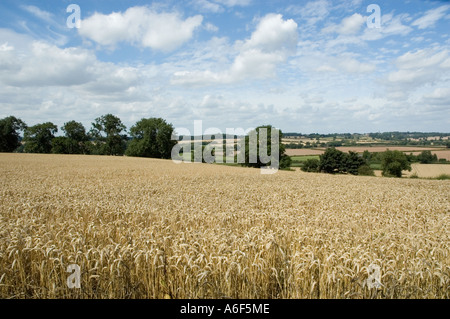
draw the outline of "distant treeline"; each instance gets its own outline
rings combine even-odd
[[[284,137],[300,137],[312,139],[323,138],[339,138],[350,139],[357,138],[370,137],[376,139],[390,140],[407,139],[418,139],[434,137],[438,137],[442,138],[450,136],[450,133],[434,132],[399,132],[396,131],[392,132],[387,132],[367,133],[363,134],[359,133],[337,133],[325,134],[313,133],[309,134],[295,133],[284,133]]]
[[[335,148],[328,148],[325,153],[319,156],[319,159],[313,158],[306,160],[300,168],[306,172],[318,172],[334,174],[349,174],[356,175],[375,176],[373,168],[378,168],[382,170],[382,175],[389,177],[401,177],[403,169],[411,171],[411,163],[429,164],[440,163],[447,163],[446,159],[438,159],[437,155],[428,150],[422,152],[418,155],[410,154],[408,155],[400,151],[394,150],[395,151],[387,150],[383,152],[371,153],[366,150],[362,155],[352,151],[345,153]]]
[[[287,149],[293,149],[325,147],[357,146],[359,142],[364,141],[364,145],[368,146],[373,145],[380,145],[415,146],[428,146],[432,145],[439,146],[445,146],[450,148],[450,140],[447,138],[450,137],[450,133],[442,133],[434,132],[430,133],[418,132],[385,132],[383,133],[374,133],[360,134],[356,133],[334,134],[317,134],[285,133],[283,138],[297,138],[310,139],[310,141],[302,142],[293,141],[289,143],[285,143]],[[372,144],[369,139],[369,138],[374,140]],[[325,139],[330,140],[332,141],[326,141]]]

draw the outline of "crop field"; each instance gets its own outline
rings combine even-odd
[[[446,149],[448,150],[444,150],[432,151],[431,153],[436,155],[439,159],[447,159],[445,160],[450,161],[450,149]],[[418,155],[421,153],[419,152],[412,152],[413,155]]]
[[[176,164],[171,161],[138,158],[116,157],[14,154],[0,154],[0,298],[284,298],[450,298],[450,181],[343,176],[282,171],[272,175],[262,175],[258,169],[202,164]],[[68,285],[71,266],[79,266],[79,288]]]
[[[420,152],[428,150],[433,151],[437,151],[435,150],[440,149],[442,148],[431,147],[427,147],[405,146],[370,146],[366,147],[362,146],[347,147],[343,146],[345,147],[338,147],[336,148],[344,152],[354,151],[353,152],[361,153],[367,150],[372,153],[381,152],[383,152],[389,149],[389,150],[393,151],[395,150],[407,153],[416,151]]]
[[[435,178],[441,175],[450,175],[450,165],[442,164],[418,164],[416,163],[411,165],[412,170],[410,172],[406,172],[405,176],[410,176],[414,174],[421,178]]]
[[[323,150],[313,149],[286,149],[286,154],[289,156],[308,156],[321,155],[325,152]]]
[[[433,154],[437,154],[438,158],[444,158],[450,161],[450,150],[439,148],[422,147],[400,146],[366,146],[368,147],[360,146],[354,146],[352,147],[336,147],[336,149],[346,153],[350,151],[362,153],[366,150],[372,153],[383,152],[387,150],[397,150],[403,152],[407,154],[412,153],[417,156],[420,152],[428,150],[432,151]],[[320,155],[325,152],[325,148],[318,148],[314,149],[286,149],[286,154],[290,156],[299,156]]]

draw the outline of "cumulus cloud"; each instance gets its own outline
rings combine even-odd
[[[122,41],[130,44],[167,52],[177,48],[192,38],[194,31],[201,26],[203,19],[202,15],[196,15],[183,20],[178,13],[158,13],[147,7],[132,7],[123,12],[114,12],[108,15],[96,13],[82,21],[79,31],[80,35],[96,42],[101,45],[108,46],[114,46]]]
[[[445,49],[419,49],[421,50],[410,51],[402,55],[395,60],[396,69],[386,75],[383,83],[388,97],[394,100],[404,100],[409,96],[430,96],[430,102],[432,97],[438,98],[442,94],[443,90],[435,90],[431,96],[429,91],[439,88],[444,82],[449,80],[448,76],[450,68],[446,63],[449,58],[449,52]]]
[[[128,67],[122,67],[99,61],[93,52],[85,49],[72,47],[66,48],[61,48],[43,41],[35,41],[28,37],[21,36],[12,32],[6,33],[0,33],[0,38],[10,39],[0,44],[0,83],[7,86],[20,87],[58,87],[85,86],[86,90],[94,91],[103,89],[116,92],[126,90],[136,83],[138,75],[136,69]]]
[[[260,20],[256,30],[252,33],[251,38],[245,41],[244,48],[257,49],[266,52],[272,52],[279,51],[292,52],[296,48],[298,36],[297,31],[297,24],[293,19],[283,20],[282,14],[268,14]]]
[[[295,53],[298,36],[297,31],[297,24],[292,20],[283,20],[282,15],[278,14],[268,14],[260,20],[255,30],[252,34],[250,38],[244,41],[238,41],[234,44],[239,50],[239,54],[235,57],[231,66],[228,70],[220,72],[213,72],[209,70],[197,71],[180,71],[175,73],[171,83],[177,84],[190,85],[206,85],[220,83],[232,83],[241,81],[248,78],[261,79],[274,76],[278,65],[286,61],[289,56]]]
[[[69,86],[84,83],[91,80],[93,75],[90,71],[89,67],[95,59],[93,55],[82,49],[71,48],[61,49],[55,46],[42,42],[35,41],[30,45],[30,53],[25,56],[19,54],[14,50],[3,52],[0,64],[0,81],[6,85],[19,86],[59,86]]]

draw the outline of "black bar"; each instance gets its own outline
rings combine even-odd
[[[449,304],[448,300],[268,300],[264,299],[240,300],[233,299],[207,300],[190,300],[181,300],[0,300],[0,306],[5,315],[9,309],[16,317],[21,314],[36,316],[36,314],[65,316],[69,315],[82,316],[100,315],[104,318],[109,315],[120,316],[127,319],[133,317],[137,314],[144,318],[182,319],[201,318],[259,318],[263,319],[288,318],[305,318],[329,316],[354,316],[359,318],[380,317],[390,316],[398,314],[403,318],[410,315],[416,315],[421,311],[425,311],[428,317],[436,313],[447,313]]]

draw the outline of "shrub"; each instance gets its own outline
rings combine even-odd
[[[302,171],[307,172],[319,172],[320,162],[318,159],[309,159],[305,161],[301,169]]]
[[[375,176],[375,172],[374,171],[370,166],[366,165],[363,165],[358,168],[358,175],[365,176]]]

